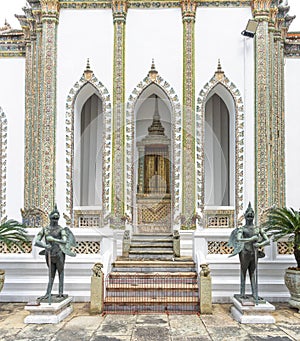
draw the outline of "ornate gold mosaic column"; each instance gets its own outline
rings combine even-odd
[[[32,206],[32,188],[33,190],[32,181],[33,179],[31,175],[32,173],[32,163],[33,159],[32,152],[32,126],[33,118],[32,107],[33,109],[32,102],[33,98],[32,93],[32,74],[33,66],[32,64],[35,46],[35,31],[34,22],[32,19],[32,13],[30,9],[26,9],[25,15],[18,15],[16,16],[19,21],[24,34],[25,46],[25,54],[26,58],[25,67],[25,148],[24,155],[25,159],[24,180],[24,206],[26,209]]]
[[[280,208],[286,205],[285,172],[285,108],[284,85],[284,43],[287,36],[288,27],[294,19],[296,17],[288,15],[290,7],[284,4],[278,5],[278,12],[275,24],[276,31],[275,38],[276,61],[277,67],[277,77],[276,81],[278,93],[277,97],[278,101],[276,114],[278,123],[277,130],[277,135],[278,157],[276,166],[278,170],[277,189],[278,190],[276,203]]]
[[[269,160],[270,154],[270,79],[270,53],[268,27],[271,0],[253,0],[253,13],[254,17],[258,22],[258,26],[255,41],[255,150],[255,211],[257,215],[257,223],[266,209],[272,205],[270,201],[270,183],[271,169]]]
[[[40,105],[41,91],[42,87],[41,72],[42,72],[41,68],[42,62],[41,58],[42,42],[42,20],[41,22],[42,15],[41,10],[40,3],[35,3],[30,5],[33,7],[32,11],[36,24],[36,38],[34,48],[35,46],[33,57],[33,72],[32,79],[33,77],[32,89],[33,103],[32,101],[34,115],[34,119],[32,123],[33,129],[33,138],[32,136],[33,144],[33,152],[34,158],[33,163],[33,188],[32,193],[33,197],[32,202],[33,207],[42,207],[41,204],[40,185],[41,187],[41,166],[40,159],[41,161],[42,143],[42,113]]]
[[[194,29],[196,13],[196,2],[191,0],[182,0],[181,3],[183,27],[183,96],[182,131],[182,203],[181,226],[182,229],[195,229],[195,219],[194,221],[196,202],[196,178],[195,155],[195,71],[195,60],[194,56],[195,52],[194,43]]]
[[[124,227],[125,205],[125,189],[126,181],[130,180],[125,178],[125,115],[125,32],[127,9],[127,0],[113,0],[112,5],[114,28],[114,59],[113,82],[113,121],[112,144],[112,184],[111,207],[111,211],[110,226],[113,228],[120,228]]]
[[[41,199],[40,206],[44,211],[49,212],[53,209],[54,205],[55,189],[55,160],[56,104],[56,80],[57,38],[57,29],[59,13],[59,0],[40,0],[42,13],[42,45],[41,58],[42,62],[41,69],[41,89],[40,104],[42,128],[42,136],[41,144],[42,148],[41,159],[41,172],[40,197]]]
[[[26,223],[31,224],[29,216],[40,206],[40,201],[38,197],[38,191],[40,183],[40,179],[41,173],[40,168],[41,132],[39,98],[39,89],[41,84],[40,77],[40,61],[41,34],[42,30],[41,25],[41,10],[39,0],[29,0],[30,7],[25,7],[24,10],[25,15],[17,16],[19,20],[24,33],[26,48],[26,63],[25,86],[25,160],[24,183],[24,204],[23,217],[26,217]]]
[[[269,201],[271,205],[277,204],[278,194],[278,150],[278,139],[277,135],[278,129],[278,114],[277,116],[278,98],[279,90],[277,82],[278,76],[278,71],[277,54],[278,52],[276,48],[275,37],[276,33],[275,26],[275,20],[277,13],[278,9],[274,6],[270,8],[269,29],[269,42],[270,56],[269,60],[270,76],[270,115],[269,119],[270,125],[270,131],[269,158],[270,166],[268,175],[270,184],[269,185]]]

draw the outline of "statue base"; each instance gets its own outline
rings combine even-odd
[[[72,297],[68,297],[59,302],[54,302],[50,304],[45,302],[39,302],[29,303],[25,306],[25,310],[29,311],[31,313],[24,319],[24,323],[29,324],[55,324],[60,322],[72,313],[73,307],[71,303],[73,299]]]
[[[232,301],[234,305],[231,308],[231,313],[233,318],[237,321],[243,324],[270,324],[275,323],[275,318],[270,313],[275,310],[274,306],[268,302],[264,301],[260,303],[252,305],[243,305],[236,297],[232,297]]]
[[[247,295],[243,296],[239,294],[235,294],[234,297],[236,299],[244,306],[256,306],[254,305],[259,304],[266,303],[266,302],[263,298],[259,297],[257,299],[255,298],[251,295]]]

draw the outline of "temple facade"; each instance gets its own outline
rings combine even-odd
[[[79,301],[89,301],[89,280],[92,264],[102,261],[104,274],[110,273],[112,262],[121,255],[124,231],[134,234],[180,233],[181,255],[193,257],[199,271],[200,264],[208,263],[211,269],[213,301],[226,301],[239,288],[239,259],[227,257],[232,251],[227,244],[231,231],[244,223],[244,212],[251,201],[259,225],[267,211],[273,205],[299,207],[300,177],[299,131],[300,121],[298,106],[300,59],[300,33],[288,31],[295,14],[286,1],[258,0],[30,0],[17,16],[22,29],[14,29],[7,22],[0,30],[0,199],[0,216],[22,220],[28,227],[29,234],[33,239],[40,227],[48,224],[48,216],[56,202],[61,215],[60,224],[71,228],[78,241],[77,257],[66,261],[66,290]],[[1,266],[6,269],[8,283],[1,294],[0,301],[25,301],[41,293],[47,280],[47,271],[43,259],[33,247],[26,245],[26,254],[20,254],[18,248],[12,251],[0,244]],[[283,282],[283,269],[293,263],[292,251],[287,242],[283,241],[265,247],[266,257],[260,261],[260,293],[271,300],[285,300],[289,297]],[[28,285],[21,284],[24,275]]]

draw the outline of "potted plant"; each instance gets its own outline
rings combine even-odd
[[[273,236],[274,240],[277,241],[283,237],[288,237],[288,241],[293,245],[294,255],[297,265],[296,267],[291,267],[286,269],[285,276],[285,283],[287,287],[290,292],[291,298],[289,302],[290,305],[299,309],[300,313],[300,211],[297,211],[292,208],[282,207],[284,208],[273,208],[267,213],[267,218],[264,224],[267,234]]]
[[[1,222],[0,227],[0,243],[2,243],[7,246],[9,250],[13,245],[17,245],[24,252],[22,244],[29,241],[27,234],[27,232],[24,225],[15,220],[11,219],[4,222]],[[2,289],[4,284],[5,275],[5,271],[1,269],[0,270],[0,293]]]

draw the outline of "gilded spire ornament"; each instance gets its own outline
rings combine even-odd
[[[90,67],[90,62],[88,57],[87,59],[87,63],[86,68],[84,72],[84,78],[88,81],[90,81],[93,75],[93,72]]]
[[[221,66],[220,59],[218,59],[218,63],[217,70],[215,73],[215,78],[216,76],[217,80],[221,81],[224,77],[224,71],[223,71]]]
[[[154,81],[156,80],[158,73],[158,72],[155,67],[154,58],[152,59],[152,63],[150,71],[148,73],[148,78],[149,76],[151,80]]]

